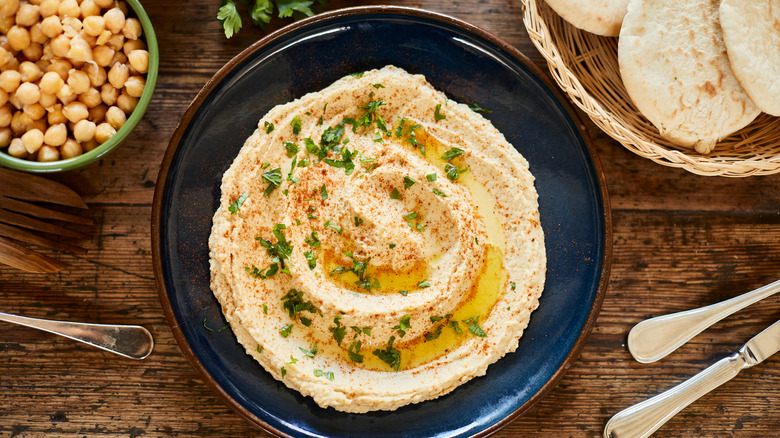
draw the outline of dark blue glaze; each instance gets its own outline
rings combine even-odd
[[[163,277],[173,315],[198,359],[218,385],[261,421],[287,435],[357,437],[424,436],[469,436],[489,428],[524,405],[557,371],[573,347],[594,304],[604,256],[605,218],[597,174],[580,131],[554,93],[519,61],[486,40],[456,26],[433,19],[402,14],[384,13],[371,15],[338,17],[304,27],[259,49],[235,68],[208,96],[184,132],[170,166],[161,203],[160,254]],[[477,378],[441,398],[391,411],[356,415],[321,408],[271,377],[242,350],[230,330],[218,331],[226,323],[209,288],[208,241],[213,211],[218,206],[220,179],[262,115],[274,106],[320,89],[349,73],[383,66],[391,63],[413,73],[423,73],[432,85],[457,101],[474,101],[493,112],[486,115],[530,163],[539,194],[541,219],[546,239],[548,267],[545,292],[517,351],[490,366],[486,376]]]

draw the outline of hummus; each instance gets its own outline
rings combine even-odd
[[[488,366],[515,349],[543,290],[546,261],[536,193],[527,162],[487,120],[466,105],[450,100],[421,77],[390,66],[342,78],[325,89],[271,109],[261,120],[222,179],[222,200],[215,214],[210,241],[211,287],[241,345],[275,378],[324,407],[355,413],[393,409],[444,395],[473,378],[484,375]]]

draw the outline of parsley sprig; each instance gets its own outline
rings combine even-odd
[[[316,10],[312,8],[314,1],[298,0],[223,0],[216,17],[222,25],[227,38],[231,38],[234,35],[239,32],[242,27],[241,15],[237,8],[237,4],[242,3],[249,9],[251,19],[254,25],[264,28],[270,21],[276,5],[279,18],[294,18],[297,16],[311,16],[315,14]],[[317,3],[322,7],[327,7],[327,0],[318,0]]]

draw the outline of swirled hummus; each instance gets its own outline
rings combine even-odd
[[[232,329],[245,350],[275,378],[324,407],[355,413],[396,408],[442,396],[473,378],[484,375],[488,366],[515,349],[543,290],[546,261],[536,193],[528,164],[491,123],[467,105],[456,103],[427,83],[424,77],[392,66],[342,78],[323,90],[275,107],[264,115],[223,178],[221,203],[215,214],[210,241],[211,286]]]

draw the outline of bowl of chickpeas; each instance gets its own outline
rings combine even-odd
[[[159,53],[152,24],[138,0],[0,0],[0,165],[28,172],[56,172],[70,170],[92,163],[124,142],[143,116],[152,97],[158,73]]]

